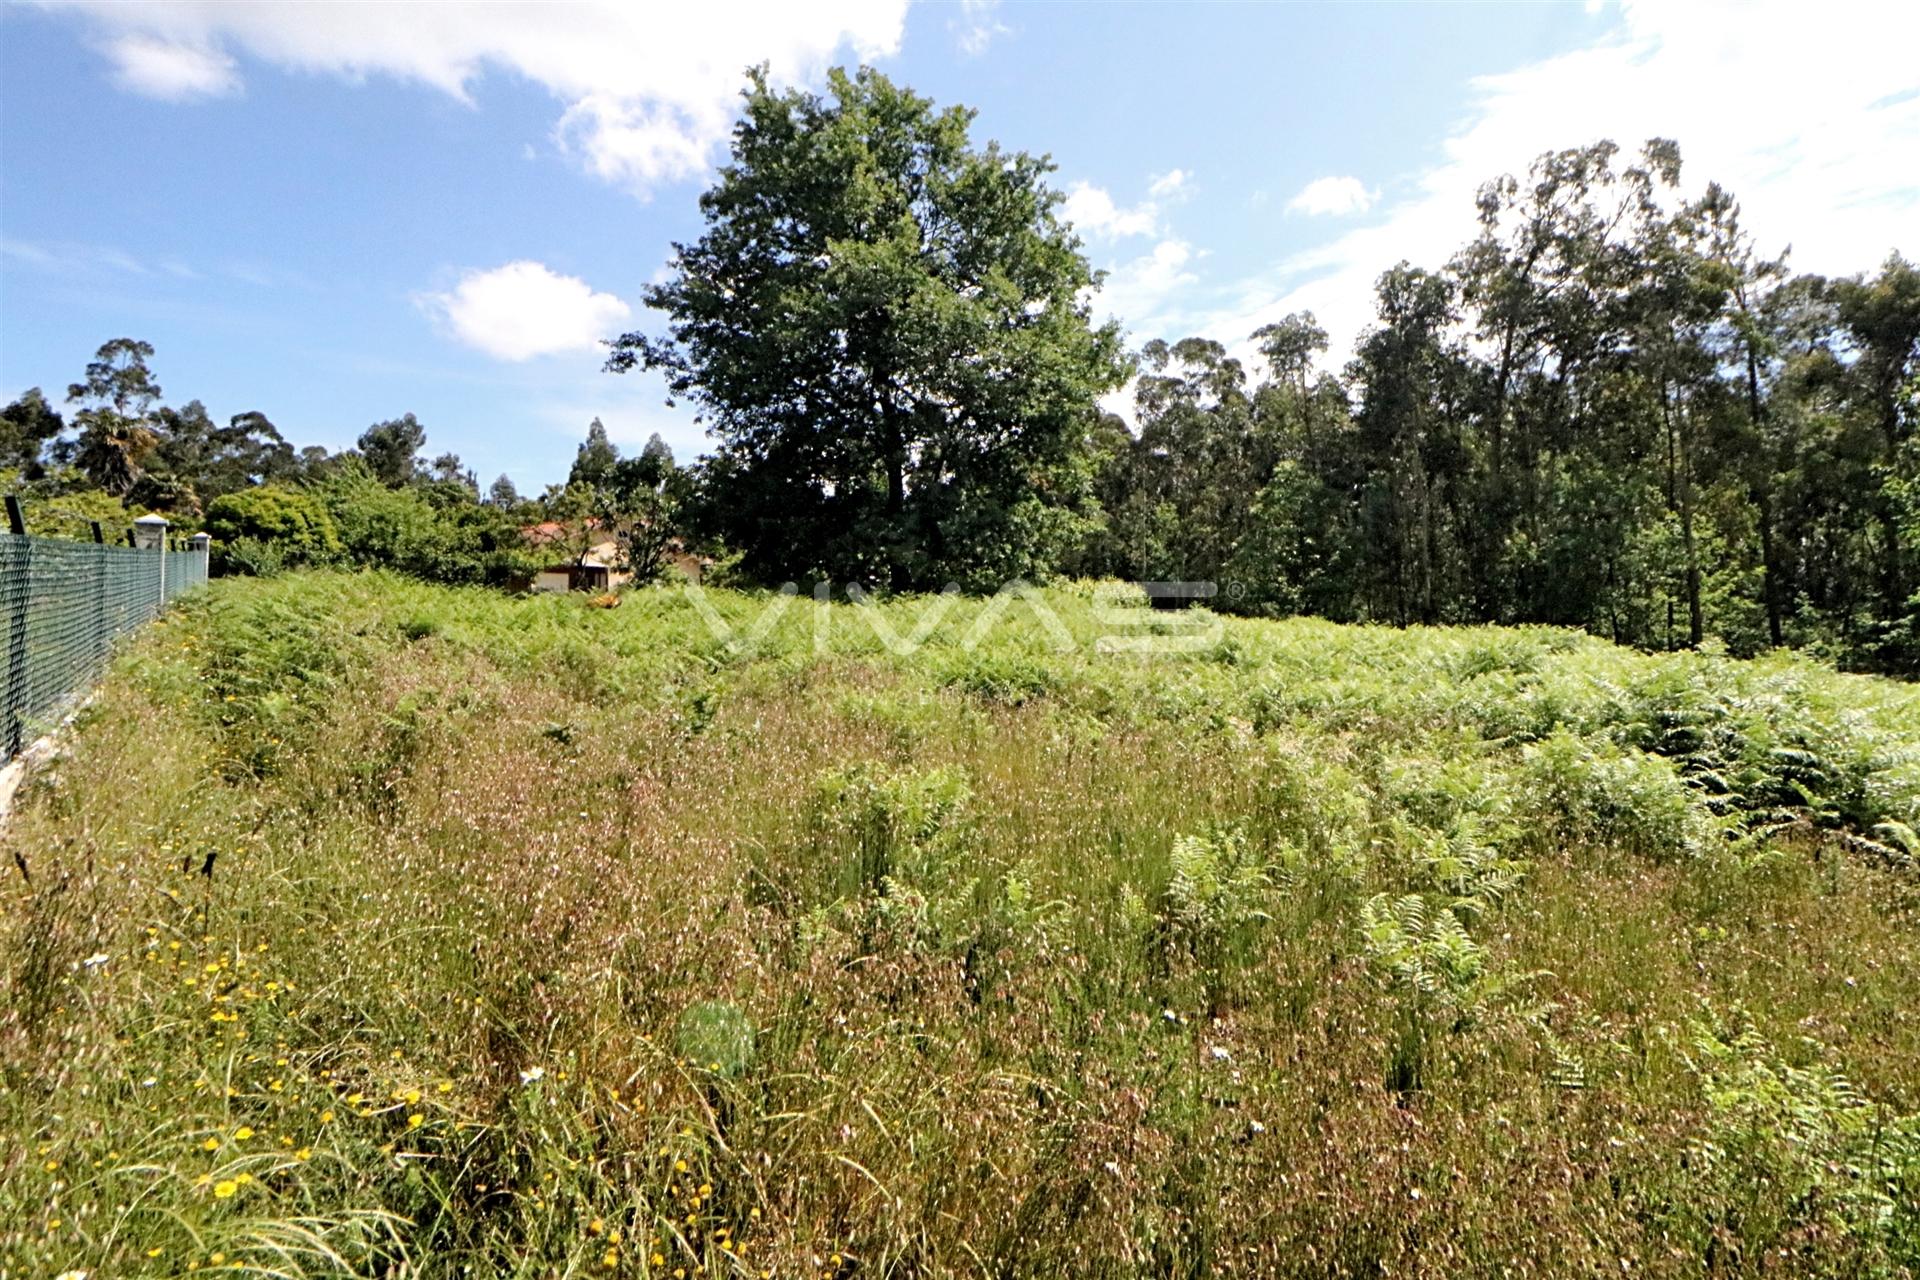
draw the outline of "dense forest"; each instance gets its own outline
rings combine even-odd
[[[1146,345],[1136,395],[1137,437],[1109,423],[1095,481],[1105,525],[1086,551],[1082,572],[1222,579],[1249,609],[1404,623],[1533,622],[1578,626],[1635,645],[1672,649],[1717,637],[1741,653],[1779,644],[1813,645],[1851,660],[1909,670],[1920,660],[1920,443],[1913,432],[1920,403],[1920,271],[1897,255],[1865,279],[1795,275],[1756,247],[1730,194],[1712,185],[1697,200],[1680,200],[1678,148],[1654,141],[1629,165],[1609,143],[1541,156],[1525,179],[1497,178],[1480,191],[1481,234],[1438,270],[1399,265],[1379,279],[1377,319],[1340,375],[1316,365],[1328,337],[1305,313],[1252,334],[1265,368],[1258,381],[1220,343],[1198,338]]]
[[[1920,272],[1899,254],[1856,277],[1806,276],[1744,225],[1732,192],[1682,187],[1680,147],[1655,139],[1630,156],[1609,141],[1551,154],[1480,189],[1477,236],[1445,263],[1396,265],[1377,281],[1377,316],[1340,369],[1314,316],[1301,312],[1246,336],[1151,341],[1128,353],[1117,325],[1092,321],[1097,276],[1047,179],[1051,161],[971,142],[971,112],[936,105],[865,69],[833,75],[827,95],[775,90],[753,75],[729,163],[701,201],[706,230],[644,295],[668,329],[612,339],[610,370],[654,369],[697,408],[715,450],[684,469],[658,441],[624,459],[596,421],[565,483],[525,500],[504,475],[484,493],[455,454],[422,461],[426,432],[411,414],[369,427],[352,450],[294,449],[260,412],[216,423],[199,402],[162,407],[144,342],[110,341],[69,391],[70,422],[36,389],[3,410],[0,452],[45,533],[111,510],[159,509],[206,521],[230,572],[341,562],[385,565],[442,581],[511,584],[534,563],[518,532],[535,520],[610,531],[643,577],[677,544],[746,582],[827,580],[912,591],[1065,575],[1216,582],[1219,609],[1390,623],[1540,623],[1579,627],[1639,647],[1810,648],[1844,665],[1913,674],[1920,660]],[[1132,377],[1132,423],[1096,407]]]

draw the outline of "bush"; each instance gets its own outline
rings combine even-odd
[[[318,495],[332,516],[347,556],[360,566],[392,569],[430,582],[505,586],[534,572],[535,561],[522,544],[517,528],[502,511],[419,485],[389,488],[361,464],[341,467],[318,488]]]
[[[276,572],[283,568],[320,565],[336,561],[342,553],[341,541],[328,510],[310,493],[282,486],[270,485],[223,495],[208,506],[206,526],[214,540],[216,568],[222,572]]]

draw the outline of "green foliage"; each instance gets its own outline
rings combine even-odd
[[[1223,605],[1241,612],[1419,623],[1524,621],[1582,628],[1622,642],[1663,649],[1697,648],[1713,638],[1743,656],[1786,644],[1813,645],[1857,667],[1920,673],[1914,384],[1920,373],[1920,271],[1896,253],[1870,278],[1789,277],[1783,259],[1761,256],[1732,195],[1712,183],[1695,199],[1681,199],[1679,148],[1655,138],[1630,159],[1611,141],[1540,155],[1525,176],[1499,176],[1479,190],[1480,234],[1438,271],[1400,263],[1376,283],[1376,317],[1341,379],[1314,367],[1326,335],[1304,312],[1252,335],[1267,365],[1259,380],[1210,339],[1147,343],[1135,396],[1136,437],[1096,433],[1101,514],[1074,565],[1083,574],[1223,582]]]
[[[330,515],[348,559],[359,565],[396,570],[428,581],[504,585],[533,572],[534,560],[525,550],[509,514],[458,495],[442,495],[416,485],[392,489],[367,468],[351,464],[339,468],[317,485],[314,491]]]
[[[1548,845],[1590,846],[1630,852],[1659,862],[1695,857],[1709,848],[1720,830],[1711,813],[1668,761],[1607,742],[1583,738],[1563,728],[1523,751],[1525,795],[1533,810],[1549,823],[1535,838]]]
[[[693,1065],[724,1077],[737,1076],[747,1069],[753,1058],[755,1034],[752,1022],[736,1005],[723,1001],[703,1001],[687,1007],[676,1026],[676,1044],[683,1058]]]
[[[1520,983],[1497,968],[1451,907],[1435,906],[1427,896],[1376,894],[1360,905],[1358,916],[1361,953],[1372,975],[1393,1001],[1392,1031],[1384,1081],[1388,1088],[1405,1095],[1428,1087],[1436,1048],[1474,1030],[1496,1013],[1505,1011],[1509,996]]]
[[[1255,925],[1270,918],[1265,908],[1270,879],[1266,864],[1249,847],[1243,832],[1228,830],[1202,836],[1184,835],[1175,837],[1169,857],[1171,872],[1160,913],[1172,941],[1188,949],[1205,964],[1219,964],[1223,947]]]
[[[138,511],[89,483],[72,468],[43,469],[39,479],[27,479],[22,473],[0,470],[0,488],[19,496],[27,529],[33,536],[92,541],[92,524],[99,522],[103,540],[113,545],[124,545]]]
[[[46,447],[60,436],[66,426],[62,417],[49,403],[40,388],[34,386],[0,411],[0,468],[15,470],[28,480],[38,479],[43,471],[43,454]]]
[[[222,572],[271,573],[286,568],[329,564],[339,559],[345,550],[327,507],[311,492],[277,486],[264,486],[223,495],[208,505],[205,527],[215,540],[216,560]]]
[[[1042,574],[1078,535],[1087,479],[1079,452],[1097,397],[1125,377],[1115,326],[1092,327],[1083,295],[1095,280],[1075,238],[1053,212],[1061,196],[1046,187],[1047,160],[970,142],[970,111],[938,108],[870,69],[831,72],[827,97],[773,89],[764,69],[753,73],[729,163],[703,198],[704,234],[678,251],[673,278],[648,290],[646,302],[670,316],[669,339],[630,334],[616,341],[610,369],[659,368],[675,392],[694,395],[709,416],[721,447],[704,472],[708,518],[765,581],[825,577],[882,586],[997,586],[1009,578]]]
[[[426,429],[409,413],[397,419],[377,423],[367,428],[358,439],[357,444],[360,456],[370,474],[381,483],[391,487],[404,486],[420,476],[419,454],[426,441]]]
[[[1852,1081],[1825,1061],[1828,1050],[1817,1041],[1805,1040],[1805,1061],[1796,1065],[1743,1016],[1726,1025],[1711,1019],[1695,1022],[1686,1055],[1709,1109],[1705,1130],[1691,1149],[1690,1173],[1704,1192],[1678,1202],[1676,1216],[1702,1238],[1734,1228],[1747,1232],[1757,1222],[1808,1221],[1842,1232],[1862,1245],[1863,1274],[1901,1276],[1920,1263],[1920,1113],[1897,1114],[1869,1100]]]
[[[965,811],[971,793],[964,774],[942,769],[883,772],[865,764],[823,774],[817,786],[822,827],[851,846],[855,879],[851,886],[884,896],[891,882],[923,884],[940,879],[966,837]]]
[[[1449,907],[1433,907],[1423,895],[1411,894],[1394,899],[1380,893],[1361,905],[1359,919],[1363,954],[1378,976],[1393,989],[1469,1022],[1485,1005],[1486,955]]]

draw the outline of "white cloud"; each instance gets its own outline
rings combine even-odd
[[[962,52],[969,56],[977,56],[983,53],[997,36],[1010,34],[1010,29],[997,19],[1001,0],[960,0],[957,16],[948,23],[949,30],[955,33],[957,43]]]
[[[1059,214],[1087,239],[1109,241],[1157,234],[1161,229],[1162,204],[1178,203],[1191,193],[1191,172],[1176,168],[1166,173],[1149,177],[1148,198],[1131,207],[1120,206],[1105,188],[1082,181],[1071,184]]]
[[[1158,209],[1151,200],[1131,208],[1120,207],[1106,189],[1084,182],[1076,182],[1070,187],[1059,214],[1087,237],[1110,240],[1152,234],[1158,225]]]
[[[542,355],[595,350],[632,311],[617,295],[596,292],[579,278],[557,274],[541,263],[522,260],[485,271],[468,271],[451,291],[426,295],[420,301],[429,312],[441,318],[458,340],[500,360],[521,361]]]
[[[1149,252],[1112,268],[1093,301],[1096,312],[1117,320],[1141,337],[1154,336],[1179,318],[1173,307],[1174,300],[1199,279],[1189,267],[1200,254],[1186,241],[1170,238],[1159,241]]]
[[[1768,252],[1792,243],[1791,267],[1832,274],[1872,269],[1896,246],[1913,254],[1920,220],[1920,120],[1920,6],[1832,6],[1814,23],[1795,5],[1674,5],[1627,0],[1615,30],[1594,45],[1473,82],[1474,107],[1442,146],[1442,161],[1409,180],[1410,196],[1383,207],[1376,222],[1291,256],[1238,288],[1235,299],[1212,308],[1198,332],[1239,345],[1253,329],[1298,309],[1312,309],[1333,338],[1336,363],[1373,316],[1372,286],[1380,273],[1400,259],[1437,269],[1476,232],[1474,196],[1479,183],[1504,173],[1521,174],[1541,152],[1612,138],[1630,155],[1649,137],[1671,137],[1681,144],[1689,191],[1716,179],[1741,199],[1744,224]]]
[[[511,73],[543,86],[564,105],[555,139],[589,171],[639,191],[700,171],[731,128],[746,67],[765,62],[775,80],[789,84],[812,79],[839,56],[869,61],[898,51],[907,0],[829,0],[801,6],[774,0],[723,0],[697,5],[636,4],[610,0],[557,5],[462,2],[403,4],[260,3],[231,0],[44,0],[50,5],[82,11],[96,26],[123,86],[169,99],[239,89],[234,52],[290,70],[359,79],[376,75],[425,84],[467,103],[471,85],[489,73]]]
[[[79,276],[95,276],[114,273],[144,277],[152,276],[154,272],[148,265],[125,251],[109,246],[72,242],[44,242],[0,238],[0,259],[11,260],[24,266],[60,275]]]
[[[131,32],[108,42],[102,50],[114,65],[115,79],[123,88],[142,95],[171,101],[232,95],[242,86],[232,58],[216,49],[190,43],[182,43]]]
[[[1287,205],[1288,211],[1316,215],[1340,216],[1364,212],[1377,201],[1377,193],[1369,191],[1359,179],[1349,176],[1335,176],[1316,179],[1303,188]]]
[[[1176,168],[1166,173],[1153,178],[1149,186],[1149,195],[1155,199],[1168,200],[1181,198],[1190,193],[1191,172]]]

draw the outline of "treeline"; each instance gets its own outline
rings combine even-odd
[[[1444,265],[1394,267],[1377,282],[1377,317],[1343,370],[1327,367],[1327,335],[1304,313],[1253,333],[1252,368],[1209,339],[1149,343],[1132,358],[1088,310],[1093,275],[1038,158],[969,143],[970,112],[936,106],[868,70],[834,74],[824,97],[750,82],[730,162],[701,201],[706,227],[644,298],[669,324],[615,340],[610,369],[653,368],[695,405],[717,441],[686,506],[690,530],[735,549],[750,576],[936,589],[951,581],[976,590],[1051,573],[1218,582],[1224,608],[1398,623],[1567,624],[1643,647],[1807,645],[1849,665],[1920,671],[1920,272],[1896,254],[1871,278],[1799,276],[1756,244],[1727,190],[1682,197],[1678,146],[1657,139],[1629,158],[1610,142],[1541,156],[1525,178],[1501,177],[1478,192],[1479,234]],[[1133,426],[1092,406],[1136,373]]]
[[[1676,199],[1680,157],[1672,143],[1655,142],[1624,166],[1611,143],[1542,156],[1524,181],[1503,177],[1480,190],[1480,235],[1437,271],[1400,265],[1379,279],[1377,320],[1340,376],[1322,366],[1327,335],[1304,313],[1252,334],[1264,366],[1257,380],[1217,342],[1148,343],[1136,389],[1137,437],[1111,422],[1102,429],[1097,487],[1103,525],[1076,570],[1129,576],[1219,579],[1234,607],[1396,623],[1533,622],[1577,626],[1635,645],[1672,649],[1716,637],[1740,653],[1783,644],[1817,647],[1846,662],[1909,671],[1920,667],[1920,378],[1920,271],[1897,254],[1869,279],[1797,275],[1757,249],[1730,194],[1714,186],[1693,202]]]
[[[1577,626],[1638,647],[1809,647],[1845,665],[1914,674],[1920,661],[1920,270],[1895,253],[1872,275],[1832,279],[1797,273],[1757,244],[1725,189],[1683,198],[1677,145],[1657,139],[1629,158],[1610,142],[1551,154],[1478,192],[1479,233],[1444,265],[1394,267],[1377,282],[1377,316],[1343,369],[1328,367],[1328,335],[1304,312],[1250,334],[1251,362],[1202,337],[1125,351],[1118,325],[1091,321],[1092,271],[1040,158],[970,141],[971,112],[937,106],[868,69],[832,72],[824,96],[750,79],[730,161],[700,200],[706,227],[643,298],[668,324],[612,340],[609,370],[655,369],[709,428],[713,453],[683,470],[662,443],[622,459],[596,421],[566,482],[527,502],[503,476],[483,496],[456,454],[422,462],[426,433],[411,415],[368,428],[353,450],[295,449],[257,412],[214,423],[199,403],[160,408],[144,342],[109,342],[69,392],[70,424],[35,390],[4,410],[0,456],[44,510],[105,502],[204,516],[226,568],[257,572],[317,563],[383,564],[440,581],[516,583],[542,558],[605,552],[645,580],[676,550],[707,556],[747,581],[983,590],[1056,574],[1216,582],[1220,608],[1395,624],[1499,622]],[[1095,406],[1134,376],[1133,425]]]
[[[0,410],[0,480],[20,498],[32,534],[85,538],[96,521],[119,538],[138,513],[166,514],[182,532],[201,526],[214,535],[216,568],[225,572],[267,573],[309,565],[346,564],[391,568],[438,582],[507,584],[531,573],[533,561],[520,537],[521,503],[482,502],[474,477],[452,452],[424,461],[426,431],[411,413],[367,427],[354,448],[335,453],[318,446],[295,448],[264,413],[249,410],[219,424],[197,398],[177,408],[162,403],[150,343],[122,337],[105,343],[67,393],[68,418],[36,387]]]
[[[203,526],[212,536],[216,571],[265,575],[307,566],[383,567],[440,583],[515,586],[549,562],[578,560],[611,543],[617,567],[647,579],[660,569],[678,535],[676,516],[690,481],[656,434],[638,455],[624,458],[595,418],[565,483],[525,499],[504,474],[482,492],[472,471],[451,451],[428,459],[426,428],[410,413],[369,426],[350,449],[332,453],[318,445],[295,449],[265,414],[249,410],[218,424],[198,399],[176,408],[162,404],[150,343],[122,338],[104,344],[68,393],[69,419],[36,387],[0,411],[0,486],[21,498],[30,533],[86,539],[96,521],[118,541],[142,512],[165,513],[182,533]]]

